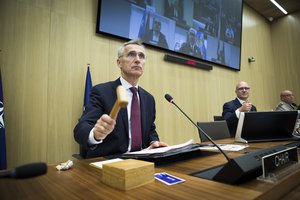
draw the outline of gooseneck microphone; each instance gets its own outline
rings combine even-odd
[[[171,95],[167,94],[165,94],[165,98],[166,100],[174,105],[180,110],[182,114],[184,114],[186,118],[188,118],[190,122],[192,122],[193,125],[197,127],[197,129],[199,129],[211,143],[213,143],[218,149],[225,157],[229,162],[230,158],[213,140],[213,139],[210,138],[209,135],[206,134],[204,130],[200,127],[192,120],[191,119],[181,108],[177,106],[177,105],[174,101]]]
[[[23,165],[11,170],[7,170],[2,172],[0,172],[0,178],[6,178],[23,179],[30,178],[42,175],[47,173],[47,167],[46,163],[42,163],[34,163]]]

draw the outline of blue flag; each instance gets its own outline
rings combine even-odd
[[[207,50],[205,44],[204,34],[200,31],[197,31],[196,38],[196,43],[200,50],[201,54],[201,58],[205,58],[206,60]]]
[[[145,35],[149,30],[149,18],[148,11],[145,9],[141,22],[138,35],[138,38],[143,39],[143,38]]]
[[[90,72],[89,66],[87,67],[86,82],[85,87],[84,100],[83,109],[84,111],[89,101],[89,95],[90,91],[92,88],[92,82]]]
[[[1,71],[0,73],[0,170],[6,169],[7,167],[6,150],[6,142],[5,135],[4,118],[4,108],[3,99],[2,84]]]

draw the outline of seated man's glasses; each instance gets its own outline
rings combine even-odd
[[[246,91],[250,89],[250,87],[241,87],[237,89],[240,91],[246,90]]]

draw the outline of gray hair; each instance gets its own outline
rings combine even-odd
[[[133,44],[138,45],[144,48],[145,48],[140,39],[134,39],[132,40],[131,40],[122,44],[119,48],[118,51],[118,57],[119,59],[122,55],[123,57],[125,47],[128,45],[129,45]]]

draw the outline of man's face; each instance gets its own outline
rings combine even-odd
[[[161,28],[161,23],[158,21],[154,21],[153,24],[153,30],[159,32],[160,32]]]
[[[282,101],[286,102],[286,103],[290,104],[294,103],[294,97],[292,92],[290,91],[286,91],[282,96]]]
[[[118,58],[117,63],[121,70],[121,72],[124,77],[125,78],[129,78],[129,79],[133,78],[137,78],[138,79],[143,73],[145,62],[146,57],[145,56],[145,49],[141,46],[135,44],[131,44],[124,47],[124,54]]]
[[[236,87],[236,91],[235,91],[238,98],[242,99],[243,100],[247,100],[249,96],[250,89],[249,85],[245,82],[240,82]]]

